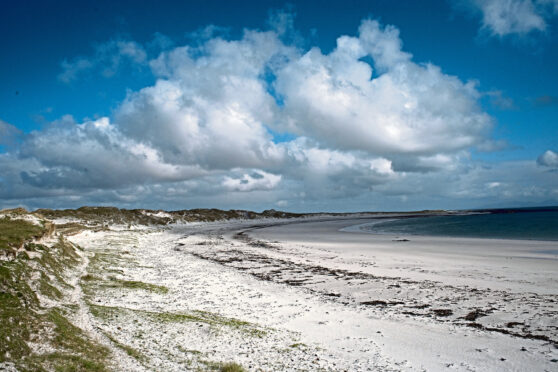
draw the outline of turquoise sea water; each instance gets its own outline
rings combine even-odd
[[[405,235],[417,235],[463,237],[515,239],[538,240],[547,240],[558,241],[558,207],[550,207],[546,208],[531,208],[500,210],[491,211],[480,214],[410,218],[401,219],[382,222],[377,221],[367,225],[361,225],[359,230],[374,233],[389,233]]]

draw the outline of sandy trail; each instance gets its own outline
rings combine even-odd
[[[94,279],[84,284],[88,319],[99,332],[109,337],[113,345],[146,370],[206,370],[221,361],[235,361],[250,370],[351,370],[407,370],[411,371],[464,370],[468,371],[553,370],[557,368],[557,262],[542,252],[553,247],[551,243],[532,242],[470,241],[412,237],[409,242],[398,242],[394,237],[342,232],[337,230],[363,221],[338,220],[277,225],[254,229],[251,222],[234,222],[177,226],[169,230],[86,232],[72,238],[91,257],[87,271]],[[123,358],[120,369],[135,370]]]

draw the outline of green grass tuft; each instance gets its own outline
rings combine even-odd
[[[100,285],[105,288],[117,288],[138,289],[145,290],[156,293],[165,294],[169,292],[168,288],[164,286],[147,283],[139,281],[133,281],[118,279],[109,279],[111,280]]]
[[[233,318],[224,317],[218,314],[204,311],[193,311],[190,313],[180,313],[160,312],[132,309],[121,307],[114,307],[98,305],[89,302],[89,307],[92,315],[109,321],[117,317],[122,314],[134,314],[153,321],[164,323],[177,323],[194,322],[207,324],[215,329],[222,327],[227,327],[238,330],[251,337],[263,338],[267,333],[265,330],[260,328],[255,324]]]
[[[32,239],[41,237],[45,233],[45,228],[24,220],[18,219],[12,219],[6,216],[7,217],[0,218],[0,250],[11,250],[15,248],[18,248],[25,242]]]
[[[219,369],[220,372],[245,372],[246,370],[240,365],[236,363],[224,363],[226,364],[222,364]]]
[[[240,365],[236,363],[232,362],[222,363],[224,362],[218,362],[203,360],[198,360],[206,367],[202,371],[208,371],[231,372],[246,372],[246,370]],[[203,369],[197,369],[200,371]]]
[[[126,352],[127,354],[140,362],[142,362],[146,361],[146,357],[137,350],[130,346],[124,344],[118,341],[117,339],[107,332],[103,332],[104,335],[112,342],[118,347]]]

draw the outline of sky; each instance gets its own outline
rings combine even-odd
[[[126,208],[177,209],[206,208],[263,210],[271,208],[296,212],[461,209],[558,205],[558,0],[290,1],[23,1],[5,1],[0,19],[0,208],[73,208],[85,205],[111,205]]]

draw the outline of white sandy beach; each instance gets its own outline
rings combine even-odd
[[[413,237],[380,236],[339,230],[365,221],[344,219],[340,220],[281,224],[249,221],[183,225],[167,230],[83,232],[71,238],[83,248],[91,263],[81,273],[149,283],[166,287],[167,293],[92,286],[86,289],[92,305],[75,320],[81,327],[93,332],[98,340],[112,347],[119,356],[116,361],[119,370],[202,370],[208,361],[234,361],[253,371],[325,370],[336,371],[555,371],[558,367],[558,263],[556,255],[543,253],[557,249],[556,242],[549,242]],[[135,359],[115,346],[115,341],[146,355],[144,359]],[[174,314],[190,314],[179,320]]]

